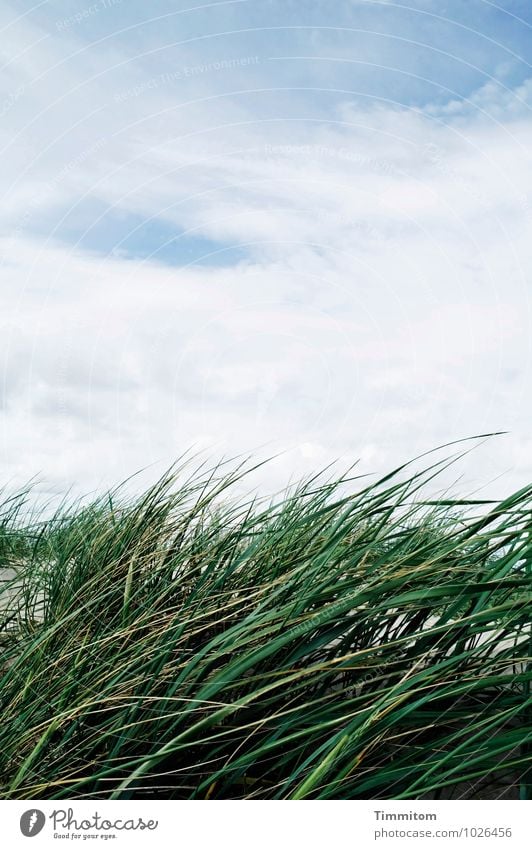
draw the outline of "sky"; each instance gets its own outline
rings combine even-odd
[[[334,462],[377,475],[443,443],[485,433],[506,432],[475,449],[459,470],[462,488],[500,497],[532,480],[531,305],[532,245],[532,7],[527,0],[412,0],[400,4],[387,0],[227,0],[212,3],[123,0],[8,2],[0,8],[0,450],[3,484],[10,489],[35,478],[43,494],[96,493],[145,468],[143,480],[155,477],[187,450],[212,459],[240,457],[274,458],[260,470],[260,485],[272,490]]]

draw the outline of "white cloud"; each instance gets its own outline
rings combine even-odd
[[[322,101],[309,108],[294,93],[291,108],[275,107],[271,95],[224,96],[246,86],[246,68],[234,67],[224,75],[196,75],[186,90],[162,86],[117,102],[114,96],[161,72],[155,57],[136,63],[109,43],[67,60],[78,35],[46,39],[35,23],[20,39],[19,49],[39,41],[20,61],[12,50],[10,90],[24,89],[5,114],[2,219],[11,236],[2,240],[1,286],[5,297],[0,353],[3,392],[0,404],[0,457],[14,482],[38,473],[56,490],[72,484],[82,491],[114,482],[151,463],[168,464],[192,444],[218,454],[288,451],[264,476],[270,486],[339,456],[346,464],[361,456],[365,470],[381,470],[438,443],[484,431],[511,429],[514,435],[492,450],[492,465],[471,465],[471,478],[480,481],[508,469],[504,489],[530,476],[528,424],[532,410],[526,389],[530,373],[530,172],[528,158],[532,137],[527,81],[508,94],[489,82],[464,102],[410,109],[339,96],[324,110]],[[148,220],[174,231],[181,243],[193,236],[246,247],[246,258],[227,267],[170,267],[157,258],[133,259],[118,241],[111,257],[71,246],[95,221],[110,229],[117,220]]]

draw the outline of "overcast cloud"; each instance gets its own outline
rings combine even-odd
[[[38,474],[45,492],[86,492],[115,483],[144,466],[155,475],[189,447],[213,457],[284,452],[261,474],[267,488],[338,459],[343,467],[359,459],[364,472],[379,472],[446,441],[501,429],[511,433],[474,453],[467,466],[467,485],[501,495],[532,479],[531,307],[532,71],[530,12],[527,2],[336,2],[141,3],[109,0],[54,3],[4,2],[0,16],[0,222],[1,226],[0,447],[4,480],[12,487]]]

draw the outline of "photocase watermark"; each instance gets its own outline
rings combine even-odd
[[[137,831],[155,831],[159,826],[158,820],[150,819],[145,820],[142,816],[110,819],[96,812],[89,817],[80,817],[74,814],[73,808],[67,809],[55,809],[47,817],[40,809],[29,809],[23,813],[20,819],[20,829],[22,834],[27,837],[37,836],[44,828],[48,819],[54,834],[54,838],[61,839],[82,840],[99,838],[105,840],[117,838],[117,833]]]
[[[395,244],[394,240],[384,231],[369,221],[351,214],[338,212],[326,209],[312,210],[312,221],[323,225],[329,228],[334,227],[344,227],[349,228],[353,235],[357,235],[371,243],[377,243],[382,247],[394,248]]]
[[[465,177],[449,164],[448,157],[442,149],[437,145],[433,143],[427,143],[420,148],[425,158],[440,174],[453,183],[453,185],[458,186],[471,198],[485,207],[489,205],[489,199],[486,194],[476,189]]]
[[[489,209],[493,202],[487,194],[476,188],[471,179],[467,179],[463,174],[458,171],[449,164],[449,157],[444,150],[434,143],[427,143],[420,148],[423,156],[434,168],[454,186],[460,188],[465,194],[484,208]],[[530,202],[526,195],[521,194],[516,197],[523,213],[528,220],[532,217]]]
[[[98,1],[82,9],[68,17],[56,21],[55,24],[57,30],[61,31],[80,24],[102,11],[106,10],[121,4],[123,0],[98,0]]]
[[[19,236],[25,229],[33,216],[42,205],[52,194],[54,187],[60,186],[67,176],[80,166],[94,153],[106,145],[106,138],[100,138],[89,147],[82,150],[62,167],[52,179],[48,180],[32,198],[24,211],[16,221],[14,226],[9,235],[12,238]]]
[[[4,117],[9,111],[13,107],[23,94],[25,90],[25,86],[21,84],[15,91],[8,93],[4,100],[0,102],[0,118]]]
[[[115,94],[114,98],[115,102],[121,102],[172,83],[181,81],[207,73],[211,73],[256,65],[260,63],[260,57],[254,56],[234,57],[197,65],[185,66],[179,69],[162,73],[150,78],[139,84]]]
[[[20,819],[20,829],[23,835],[27,837],[33,837],[39,834],[45,825],[46,818],[43,812],[38,809],[30,809],[23,813]]]
[[[400,174],[399,170],[389,160],[366,156],[343,146],[337,147],[318,144],[264,144],[264,154],[271,157],[278,156],[293,157],[309,159],[322,159],[329,158],[352,163],[364,168],[369,171],[389,175]]]
[[[84,149],[65,164],[55,176],[51,182],[54,184],[60,183],[66,176],[81,165],[94,153],[106,145],[106,138],[99,138],[92,145]]]

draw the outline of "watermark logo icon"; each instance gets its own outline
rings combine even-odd
[[[33,837],[40,833],[45,824],[46,818],[43,812],[37,809],[29,809],[23,813],[20,819],[20,829],[23,835],[27,837]]]

